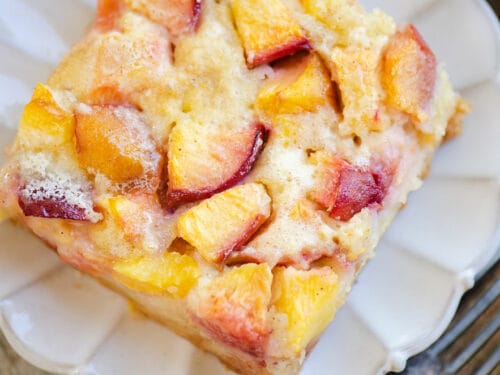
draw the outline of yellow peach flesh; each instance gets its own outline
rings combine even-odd
[[[194,259],[187,255],[169,252],[159,257],[147,257],[129,260],[121,261],[115,264],[113,268],[115,277],[131,288],[138,291],[155,294],[170,294],[176,297],[185,297],[194,286],[201,275],[201,271]]]
[[[277,311],[286,315],[288,319],[288,327],[287,332],[289,345],[297,354],[306,349],[309,343],[320,335],[333,318],[337,307],[336,301],[338,285],[337,275],[328,267],[306,271],[298,270],[291,267],[287,268],[279,267],[274,270],[273,297],[274,305]]]
[[[232,0],[232,7],[237,29],[242,41],[249,67],[253,67],[292,54],[300,49],[309,47],[308,41],[304,35],[299,24],[293,18],[289,10],[284,6],[280,0]]]
[[[208,261],[214,263],[223,261],[232,251],[237,251],[256,231],[267,219],[270,214],[270,199],[264,187],[260,184],[250,183],[227,190],[208,199],[184,213],[180,218],[177,226],[179,235],[197,249],[200,254]]]

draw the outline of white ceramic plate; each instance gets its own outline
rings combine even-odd
[[[366,267],[348,302],[340,311],[306,364],[302,374],[346,374],[365,375],[403,369],[408,357],[428,347],[444,330],[450,321],[465,290],[473,286],[474,277],[494,255],[499,245],[500,191],[500,98],[499,73],[500,35],[498,21],[483,0],[364,0],[368,7],[379,6],[402,21],[410,20],[415,23],[446,66],[454,83],[473,104],[474,112],[466,118],[463,136],[445,145],[437,155],[432,172],[423,189],[412,195],[409,203],[386,235],[375,259]],[[48,371],[83,375],[136,374],[228,374],[216,360],[152,322],[134,317],[129,313],[126,302],[87,277],[62,265],[53,254],[24,232],[7,223],[0,225],[0,327],[14,348],[27,360]],[[94,0],[0,0],[0,148],[10,142],[23,106],[37,81],[44,81],[68,48],[82,36],[93,14]]]

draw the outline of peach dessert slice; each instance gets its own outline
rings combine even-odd
[[[246,264],[239,267],[235,267],[210,282],[203,291],[199,293],[200,297],[194,310],[195,319],[207,330],[212,337],[253,356],[259,357],[264,354],[268,338],[271,331],[267,313],[271,297],[272,274],[270,268],[267,264]]]
[[[387,94],[387,99],[390,104],[411,116],[417,122],[426,122],[429,118],[429,107],[435,88],[437,73],[437,59],[414,25],[409,24],[403,30],[398,31],[388,45],[383,62],[383,77],[382,82]]]
[[[123,183],[136,179],[148,179],[153,188],[159,183],[160,161],[160,156],[152,139],[148,133],[147,128],[136,111],[125,107],[101,106],[81,106],[76,113],[76,142],[79,165],[91,175],[100,173],[112,181],[118,183]]]
[[[270,216],[270,210],[271,200],[262,184],[250,183],[232,188],[216,195],[185,212],[178,220],[178,232],[181,237],[193,246],[208,261],[214,263],[224,261],[231,252],[238,251]]]
[[[5,154],[5,164],[0,170],[0,222],[5,214],[49,244],[65,262],[91,275],[128,298],[142,312],[218,358],[231,369],[246,375],[297,375],[318,339],[343,303],[360,270],[371,257],[380,238],[413,189],[418,188],[445,133],[454,134],[468,107],[452,88],[446,73],[413,25],[398,30],[394,21],[380,11],[367,12],[354,0],[96,0],[97,18],[86,37],[70,51],[46,83],[37,85],[21,119],[17,139]]]
[[[292,54],[302,49],[310,49],[310,45],[300,26],[290,12],[280,0],[232,0],[232,7],[236,26],[242,42],[248,67],[252,68]]]
[[[166,194],[166,204],[168,208],[175,208],[184,203],[191,202],[206,198],[235,185],[250,173],[263,149],[268,135],[267,129],[261,123],[255,123],[240,131],[212,131],[194,123],[183,123],[174,127],[170,136],[168,155],[168,188]]]
[[[299,55],[291,57],[278,63],[273,67],[275,74],[271,79],[267,80],[261,88],[257,100],[257,107],[267,113],[291,113],[314,112],[320,107],[327,104],[334,106],[334,92],[329,72],[317,54],[311,53],[312,54]]]

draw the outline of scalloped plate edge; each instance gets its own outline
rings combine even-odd
[[[497,209],[498,213],[497,220],[497,227],[491,244],[473,264],[463,271],[455,274],[455,283],[453,293],[441,318],[429,333],[416,342],[406,347],[388,349],[388,357],[385,364],[378,370],[377,374],[383,374],[391,371],[400,372],[405,369],[407,360],[411,357],[422,352],[433,344],[445,331],[454,317],[462,297],[467,291],[473,287],[475,283],[475,279],[485,267],[500,257],[500,205]],[[500,184],[497,184],[498,190],[498,194],[500,197]]]

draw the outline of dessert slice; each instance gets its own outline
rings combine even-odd
[[[243,374],[296,374],[345,299],[360,270],[373,255],[376,244],[413,189],[419,188],[435,149],[459,127],[459,120],[469,107],[452,89],[447,76],[421,35],[412,24],[397,28],[391,18],[379,12],[367,13],[353,0],[287,2],[278,0],[99,0],[96,21],[87,36],[73,48],[45,85],[37,84],[20,120],[19,131],[0,173],[0,220],[8,216],[52,246],[64,261],[89,274],[131,299],[140,310],[219,358],[231,368]]]

